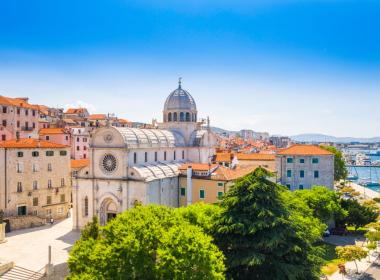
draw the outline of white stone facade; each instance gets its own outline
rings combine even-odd
[[[143,129],[107,126],[94,130],[91,136],[89,155],[90,165],[82,169],[73,180],[74,229],[80,229],[88,223],[94,215],[98,216],[102,225],[115,216],[115,215],[132,207],[137,203],[148,204],[156,204],[179,207],[178,181],[179,167],[184,162],[190,162],[208,163],[215,153],[216,137],[210,130],[202,128],[200,123],[196,121],[197,110],[194,100],[180,87],[170,95],[165,104],[164,113],[164,122],[159,124],[157,129]],[[172,114],[169,121],[169,113],[177,112],[184,114],[185,118],[174,120]],[[186,119],[186,113],[192,113],[191,117]]]

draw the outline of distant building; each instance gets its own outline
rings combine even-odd
[[[277,136],[272,136],[269,138],[269,142],[273,145],[278,148],[286,148],[290,146],[292,142],[290,138],[289,137]]]
[[[71,138],[70,131],[66,129],[62,128],[44,128],[39,131],[39,139],[42,140],[49,141],[55,143],[64,145],[69,146],[71,145]]]
[[[305,189],[309,189],[313,186],[320,185],[328,187],[332,189],[334,185],[334,154],[319,147],[314,145],[294,145],[290,147],[282,150],[276,155],[276,165],[278,182],[292,190]]]
[[[0,142],[0,209],[4,210],[5,214],[10,220],[11,228],[14,229],[25,227],[29,227],[31,223],[38,223],[38,219],[45,221],[48,218],[58,219],[66,217],[69,209],[71,193],[70,162],[70,148],[67,146],[36,139],[17,139]]]
[[[235,184],[235,180],[244,176],[254,171],[258,166],[243,167],[239,167],[232,169],[217,165],[187,163],[182,165],[179,169],[180,170],[179,185],[180,206],[185,206],[199,202],[210,203],[216,203],[220,201],[225,193]]]
[[[28,98],[13,98],[2,96],[0,96],[0,141],[4,141],[14,139],[16,139],[16,134],[19,133],[19,137],[24,138],[38,138],[38,132],[39,116],[38,105],[32,105],[28,103]]]
[[[71,131],[71,158],[74,159],[87,159],[89,155],[89,147],[90,133],[88,129],[89,128],[79,127],[75,127],[70,129]]]

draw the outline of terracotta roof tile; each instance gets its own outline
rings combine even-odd
[[[193,163],[186,163],[179,167],[180,170],[186,170],[190,165],[194,172],[195,171],[208,171],[213,169],[217,167],[218,166],[217,164],[213,164],[209,165],[210,164]]]
[[[3,105],[19,107],[26,108],[30,109],[39,110],[39,106],[30,104],[22,98],[14,98],[2,96],[0,96],[0,104]]]
[[[91,120],[104,120],[106,119],[106,115],[104,114],[93,114],[89,116],[88,119]]]
[[[88,160],[90,159],[81,159],[79,160],[71,160],[71,168],[75,169],[79,169],[89,166],[90,161]]]
[[[318,146],[314,145],[303,145],[297,144],[299,145],[294,145],[288,148],[282,149],[278,152],[278,155],[332,155],[334,154]]]
[[[248,154],[238,153],[237,156],[238,160],[255,160],[270,161],[274,161],[275,159],[275,155],[273,154],[266,154],[256,153]]]
[[[68,132],[63,128],[42,128],[43,129],[40,129],[39,133],[40,135],[44,135],[61,134],[67,134]]]
[[[71,146],[68,146],[60,144],[50,142],[36,139],[26,138],[27,139],[23,139],[15,140],[17,139],[5,141],[0,141],[0,148],[68,148]]]

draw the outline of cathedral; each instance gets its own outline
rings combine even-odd
[[[216,137],[210,130],[208,120],[205,128],[204,121],[199,121],[196,104],[189,92],[183,89],[179,80],[178,88],[171,93],[165,101],[163,113],[163,123],[155,123],[155,128],[145,129],[108,126],[96,129],[91,135],[90,150],[90,165],[78,171],[73,180],[73,215],[74,229],[82,228],[96,215],[102,225],[119,213],[128,209],[137,204],[157,204],[175,207],[179,207],[179,167],[184,163],[209,163],[215,153]]]

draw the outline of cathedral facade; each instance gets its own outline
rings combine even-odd
[[[163,112],[163,122],[156,124],[157,128],[149,129],[144,129],[106,126],[95,130],[91,136],[89,156],[90,162],[89,166],[80,170],[73,178],[73,215],[74,229],[79,229],[85,226],[96,215],[102,225],[119,213],[128,209],[137,204],[156,204],[179,207],[179,167],[184,163],[190,162],[197,163],[209,163],[215,153],[216,137],[210,130],[208,125],[204,127],[203,122],[199,122],[196,104],[190,93],[183,89],[180,81],[178,88],[171,93],[166,100]]]

